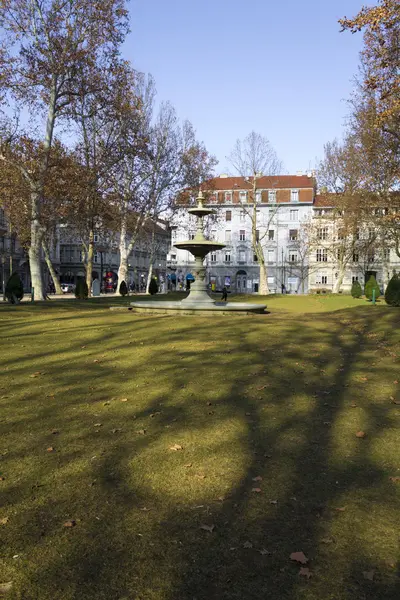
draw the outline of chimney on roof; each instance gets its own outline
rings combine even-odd
[[[303,174],[303,172],[301,171],[297,171],[296,174],[298,176],[302,176]]]
[[[224,173],[223,173],[218,177],[223,178],[228,178],[228,174]]]

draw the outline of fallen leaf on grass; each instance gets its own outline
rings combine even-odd
[[[102,423],[96,423],[92,426],[97,427],[101,427],[102,425]]]
[[[278,501],[276,500],[269,500],[269,503],[275,505],[277,505]]]
[[[243,544],[243,548],[248,549],[253,548],[253,544],[249,541],[247,541]]]
[[[178,444],[174,444],[173,446],[169,447],[169,450],[175,451],[179,451],[184,449],[183,448],[182,446]]]
[[[364,571],[363,574],[364,578],[368,580],[373,581],[374,580],[375,570],[370,570],[372,571]]]
[[[335,511],[339,512],[343,512],[347,509],[344,507],[338,507],[340,508],[335,508]]]
[[[71,528],[75,526],[76,525],[76,521],[74,520],[69,520],[65,522],[63,526],[66,528]]]
[[[110,431],[114,434],[117,433],[122,432],[122,429],[118,428],[114,429],[113,429]]]
[[[394,483],[399,483],[400,481],[400,476],[393,476],[388,479]]]
[[[95,363],[98,363],[99,361],[100,360],[96,359],[92,361]]]
[[[393,396],[390,396],[390,399],[392,403],[396,405],[400,405],[400,400],[395,399]]]
[[[267,388],[267,385],[264,385],[258,388],[257,389],[256,387],[257,391],[261,391]]]
[[[0,521],[0,525],[4,525],[7,524],[7,523],[9,519],[9,517],[3,517],[5,518],[1,518]]]
[[[398,380],[394,380],[393,384],[394,382],[394,384],[398,384]]]
[[[0,594],[2,595],[10,591],[13,585],[13,583],[12,581],[8,581],[10,582],[0,583]]]
[[[201,525],[200,529],[204,530],[208,532],[212,533],[215,527],[215,525],[207,525],[203,524],[205,525]]]
[[[329,544],[333,543],[334,540],[331,538],[322,538],[321,541],[322,543]]]
[[[47,452],[54,452],[55,450],[55,448],[51,446],[52,447],[48,447],[47,450]]]
[[[204,474],[195,474],[195,477],[201,479],[205,479],[206,477],[206,475]]]
[[[357,438],[364,438],[366,437],[366,433],[363,431],[359,431],[355,434]]]
[[[304,576],[308,578],[306,579],[310,579],[312,577],[312,573],[310,572],[309,568],[305,567],[301,567],[299,573],[300,576]]]
[[[124,398],[119,401],[123,402],[127,402],[128,400],[128,398]]]
[[[302,551],[298,552],[291,553],[290,558],[292,560],[298,562],[302,564],[307,564],[308,560]]]
[[[54,435],[55,435],[59,434],[59,430],[53,429],[51,433]]]
[[[252,488],[251,492],[252,491],[254,493],[261,493],[262,489],[261,491],[261,488]]]
[[[270,555],[272,553],[270,552],[263,548],[263,549],[258,551],[262,556],[266,555]]]
[[[350,406],[350,407],[354,408],[358,406],[357,405],[355,402],[352,402]]]
[[[261,476],[257,476],[253,478],[252,477],[252,481],[258,482],[256,481],[262,481],[262,477]]]
[[[183,466],[186,468],[191,468],[192,467],[192,463],[189,463]]]
[[[0,476],[0,481],[4,481],[5,479],[5,477],[4,476]]]
[[[146,430],[144,429],[140,429],[139,431],[138,429],[136,433],[140,435],[144,435],[146,434]]]

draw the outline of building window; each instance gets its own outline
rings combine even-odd
[[[258,259],[257,254],[254,253],[253,256],[253,262],[258,262]]]
[[[226,252],[225,255],[225,261],[226,263],[230,263],[231,261],[231,254],[228,252]]]
[[[299,211],[296,209],[291,209],[290,212],[290,221],[298,221],[298,217]]]
[[[256,241],[258,242],[260,239],[260,231],[258,230],[256,230]]]
[[[217,259],[216,254],[216,252],[212,252],[211,255],[211,262],[215,263]]]
[[[352,276],[352,283],[356,283],[354,282],[359,281],[358,276]]]
[[[231,230],[226,230],[225,233],[225,241],[227,242],[231,242]]]
[[[273,241],[274,239],[274,232],[275,234],[274,230],[269,230],[268,233],[268,239],[269,241]]]
[[[94,243],[97,243],[99,241],[99,237],[98,234],[94,234],[93,241],[94,239]]]
[[[390,249],[384,249],[383,252],[383,256],[384,260],[389,261],[390,259]]]
[[[326,285],[327,283],[327,277],[326,275],[316,274],[315,281],[316,284],[319,285],[321,284]]]
[[[195,236],[195,233],[193,232],[189,232],[189,240],[193,240]]]
[[[209,203],[214,204],[217,202],[217,193],[214,193],[209,196]]]
[[[360,231],[358,227],[355,232],[355,239],[358,240],[360,239]]]
[[[245,262],[246,258],[246,252],[242,250],[240,250],[239,253],[239,262]]]
[[[298,258],[298,256],[297,251],[291,250],[289,252],[289,262],[297,262]]]
[[[357,253],[353,253],[353,262],[358,263],[359,259],[359,254]]]
[[[322,275],[321,278],[321,284],[325,284],[326,286],[327,282],[327,277],[326,275]]]
[[[247,192],[245,191],[240,191],[239,198],[241,203],[246,203],[247,201]]]
[[[328,236],[328,227],[318,228],[318,239],[321,240],[327,240]]]
[[[373,262],[374,262],[375,258],[375,254],[374,250],[372,250],[368,252],[367,259],[368,263]]]
[[[244,230],[240,230],[239,233],[239,241],[245,241],[246,237],[246,231]]]
[[[232,219],[232,212],[231,210],[227,210],[225,214],[225,220],[227,221],[231,221]]]
[[[298,202],[299,200],[299,191],[297,190],[291,190],[291,202]]]
[[[271,203],[276,203],[276,190],[269,190],[268,193],[268,202]]]
[[[226,192],[225,193],[225,202],[228,203],[232,203],[232,192],[228,191]]]
[[[275,251],[273,250],[268,250],[268,264],[273,264],[274,262]]]
[[[216,230],[211,230],[211,235],[210,233],[211,240],[216,240],[217,234]]]
[[[99,254],[100,253],[96,252],[94,254],[94,262],[97,263],[99,259]]]
[[[243,210],[241,210],[240,213],[240,220],[241,222],[245,222],[246,216],[246,212]]]
[[[298,231],[297,229],[295,230],[289,230],[289,240],[292,241],[297,241],[298,237]]]
[[[256,191],[256,203],[261,203],[262,199],[261,191],[257,190],[259,191]]]
[[[319,262],[327,262],[327,249],[317,249],[316,254],[316,261]]]
[[[177,237],[177,232],[174,228],[171,233],[172,240],[175,241],[176,241]]]

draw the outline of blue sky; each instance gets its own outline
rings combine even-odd
[[[227,157],[237,138],[243,138],[253,129],[269,139],[290,174],[315,166],[316,160],[322,157],[324,143],[342,135],[346,115],[349,109],[346,101],[350,95],[358,66],[358,55],[362,42],[361,34],[340,33],[338,18],[357,14],[364,0],[244,0],[132,0],[130,4],[132,31],[123,51],[138,70],[149,73],[155,77],[159,100],[169,100],[176,108],[180,119],[190,119],[197,131],[198,136],[219,161],[217,172],[226,172],[228,167]]]

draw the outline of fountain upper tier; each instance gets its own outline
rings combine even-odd
[[[185,240],[181,242],[174,243],[174,246],[179,249],[187,250],[197,257],[204,259],[206,255],[213,251],[221,249],[225,247],[225,244],[218,242],[205,239],[203,231],[203,217],[214,213],[213,209],[205,208],[203,205],[203,199],[201,191],[197,200],[197,206],[188,209],[188,213],[195,215],[197,218],[197,230],[194,239],[190,240]]]

